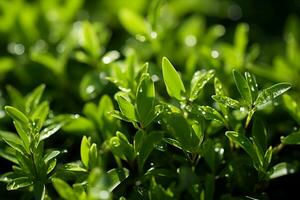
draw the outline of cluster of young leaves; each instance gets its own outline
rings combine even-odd
[[[7,182],[7,190],[14,190],[26,187],[33,191],[36,199],[44,199],[46,192],[45,186],[48,182],[56,166],[57,162],[56,157],[65,151],[58,150],[44,150],[44,141],[55,133],[68,121],[68,117],[60,118],[54,118],[47,121],[49,112],[49,105],[48,101],[44,101],[40,102],[45,86],[46,85],[41,85],[34,90],[23,99],[18,92],[12,88],[10,88],[10,93],[18,103],[18,108],[10,106],[6,106],[5,109],[8,115],[12,118],[16,133],[2,130],[0,132],[0,138],[9,145],[1,152],[1,156],[13,163],[12,171],[1,175],[1,181]]]
[[[49,99],[53,100],[53,112],[49,111],[48,101],[40,102],[44,86],[39,87],[24,98],[14,87],[7,86],[11,107],[7,106],[4,113],[1,109],[8,102],[0,90],[0,107],[1,129],[12,130],[6,123],[5,113],[12,117],[16,132],[1,131],[0,155],[13,163],[13,171],[2,175],[0,180],[6,182],[9,190],[20,189],[25,194],[29,191],[35,194],[36,199],[186,199],[263,199],[268,184],[272,179],[297,172],[299,163],[293,154],[285,157],[279,152],[288,145],[300,145],[299,132],[300,118],[298,72],[299,37],[298,20],[293,17],[287,23],[285,53],[275,57],[271,66],[258,60],[259,46],[254,44],[248,48],[248,38],[249,26],[245,23],[238,24],[233,32],[233,43],[224,42],[221,37],[230,29],[219,24],[210,24],[204,15],[226,16],[233,7],[229,2],[188,0],[162,1],[133,0],[125,7],[122,0],[91,2],[80,0],[71,0],[63,3],[59,0],[46,0],[40,3],[14,0],[10,3],[0,2],[0,33],[5,36],[8,51],[0,59],[0,81],[5,85],[12,79],[18,88],[25,90],[39,82],[45,82],[49,88]],[[44,149],[45,140],[60,129],[64,133],[59,144],[71,151],[77,148],[81,137],[81,145],[75,152],[77,156],[67,153],[67,160],[57,158],[64,150]],[[286,117],[281,107],[285,109],[293,120],[276,118],[278,112]],[[76,110],[81,115],[52,115]],[[292,87],[288,82],[294,86],[289,94],[281,95]],[[53,145],[51,137],[46,145]],[[168,58],[177,65],[175,69]],[[122,35],[117,34],[123,26]]]

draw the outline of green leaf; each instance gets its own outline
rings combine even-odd
[[[86,21],[82,22],[81,21],[80,34],[81,34],[79,42],[80,45],[88,54],[90,56],[94,59],[97,59],[100,55],[100,42],[95,28],[90,22]]]
[[[290,174],[292,174],[296,172],[297,168],[298,167],[294,164],[283,162],[279,163],[277,165],[273,166],[269,172],[269,178],[272,179],[276,178]]]
[[[52,150],[54,151],[51,151],[46,154],[45,155],[43,159],[45,163],[47,163],[58,156],[61,152],[56,150]]]
[[[135,156],[134,151],[133,145],[129,143],[129,142],[125,135],[118,131],[117,134],[117,136],[113,137],[109,140],[109,146],[112,151],[114,155],[124,160],[131,161],[133,160]]]
[[[23,154],[25,151],[22,140],[15,134],[10,132],[4,131],[0,131],[0,138],[2,139],[10,146],[14,149],[18,151]]]
[[[220,95],[213,95],[212,98],[217,102],[225,106],[230,107],[234,109],[239,109],[241,105],[240,104],[238,101],[226,96]]]
[[[220,122],[226,124],[226,121],[218,111],[213,108],[212,108],[208,106],[198,106],[198,110],[199,112],[198,114],[202,115],[205,119],[210,120],[215,120]]]
[[[97,145],[94,143],[93,143],[90,148],[89,151],[89,168],[91,169],[97,167],[99,165],[99,161],[98,152]]]
[[[52,178],[52,183],[54,187],[60,196],[61,197],[66,200],[72,199],[76,199],[75,193],[74,195],[72,188],[67,183],[61,179],[57,178]]]
[[[32,180],[28,177],[20,177],[13,179],[7,186],[7,190],[16,190],[22,188],[27,187],[33,184],[33,180]]]
[[[253,103],[257,97],[258,93],[258,84],[257,84],[255,76],[251,73],[249,72],[245,72],[245,77],[250,88],[252,99]]]
[[[150,132],[149,135],[147,135],[144,133],[143,132],[143,137],[142,142],[140,145],[140,147],[138,153],[138,163],[140,170],[142,170],[145,162],[153,149],[154,149],[155,145],[156,145],[162,140],[163,136],[161,133],[157,132]]]
[[[26,97],[26,102],[25,104],[26,108],[26,112],[29,113],[33,111],[39,103],[42,96],[45,88],[45,84],[43,84],[39,86],[35,89],[27,96]]]
[[[84,135],[81,141],[80,151],[81,159],[81,160],[85,167],[88,168],[89,164],[89,154],[90,144],[90,140],[85,136]]]
[[[291,85],[287,83],[279,83],[272,86],[261,91],[258,96],[254,103],[254,106],[258,108],[268,103],[269,103],[277,97],[279,96],[291,88]]]
[[[66,123],[57,123],[59,124],[54,124],[47,127],[43,129],[40,133],[39,141],[40,141],[44,140],[48,138],[54,134],[59,130],[61,129],[61,127]]]
[[[244,55],[245,50],[248,42],[248,38],[247,35],[249,31],[249,25],[244,23],[242,23],[237,26],[234,37],[234,45],[240,57],[243,57]]]
[[[208,139],[204,141],[202,145],[202,149],[203,156],[205,160],[213,173],[214,172],[216,171],[216,158],[215,145],[213,140],[212,139]]]
[[[29,120],[21,111],[13,107],[9,106],[5,106],[5,109],[8,114],[13,120],[18,122],[25,126],[25,127],[28,126]]]
[[[287,136],[282,138],[281,141],[284,144],[295,145],[299,145],[300,143],[300,131],[299,131],[292,133]]]
[[[0,152],[0,156],[5,159],[15,164],[18,164],[18,161],[16,157],[15,153],[11,148],[7,148],[7,149],[3,151],[2,149]]]
[[[137,118],[135,110],[134,105],[131,104],[126,98],[121,95],[117,95],[117,100],[119,107],[120,110],[124,116],[130,120],[135,121],[137,121]]]
[[[248,155],[252,158],[252,160],[256,166],[256,167],[261,166],[262,166],[262,163],[260,163],[255,150],[252,143],[251,142],[246,136],[240,133],[233,131],[227,131],[225,134],[228,138],[238,145],[243,148]]]
[[[79,118],[76,118],[70,121],[70,122],[63,126],[63,131],[65,131],[74,134],[82,134],[84,132],[86,133],[91,132],[95,130],[95,125],[92,120],[90,120],[84,117],[80,116]]]
[[[272,158],[273,149],[272,146],[270,146],[265,153],[264,158],[264,166],[267,170],[267,168],[271,162]]]
[[[184,150],[189,151],[196,151],[199,143],[198,137],[190,127],[187,121],[181,114],[176,114],[174,113],[170,115],[164,120],[166,120],[166,124],[168,124],[168,128],[169,128],[172,135],[179,143],[179,145],[181,148],[182,146]]]
[[[114,110],[114,106],[112,101],[110,97],[107,95],[103,95],[100,100],[98,106],[98,117],[100,118],[99,123],[100,129],[103,133],[104,135],[104,139],[106,139],[112,137],[114,133],[118,130],[118,121],[109,114],[108,113],[113,111]]]
[[[147,118],[154,108],[155,94],[155,89],[154,84],[149,75],[150,74],[144,74],[142,77],[141,81],[137,89],[136,98],[136,103],[139,120],[143,123],[145,122]]]
[[[215,199],[212,197],[214,197],[215,189],[215,180],[214,175],[210,174],[208,174],[207,176],[206,174],[205,181],[205,200],[211,200]]]
[[[288,94],[284,94],[283,97],[283,104],[285,108],[294,119],[295,120],[296,120],[299,125],[300,123],[300,107],[298,103],[290,96]]]
[[[56,167],[57,161],[56,159],[51,159],[47,164],[47,174],[51,173],[54,169]]]
[[[195,73],[191,82],[191,86],[190,101],[193,101],[198,98],[200,92],[203,88],[209,81],[211,79],[212,79],[215,73],[215,71],[213,70],[208,70],[210,71],[201,70],[203,71],[198,71]]]
[[[49,103],[46,101],[44,101],[44,102],[37,106],[37,107],[32,114],[31,118],[33,121],[37,121],[37,122],[36,126],[39,131],[42,127],[45,120],[46,120],[49,113]]]
[[[169,144],[177,148],[182,150],[186,150],[184,146],[183,148],[183,146],[178,140],[171,138],[163,138],[164,141]]]
[[[252,105],[252,101],[251,90],[247,82],[244,78],[238,71],[234,70],[233,71],[233,75],[236,86],[240,94],[245,101],[246,102],[247,102],[248,107],[251,107]]]
[[[116,169],[112,169],[107,172],[107,174],[109,178],[111,181],[109,185],[107,186],[109,191],[110,192],[111,192],[124,180],[129,176],[129,170],[125,168],[114,168]]]
[[[18,122],[15,121],[13,122],[17,131],[17,132],[21,139],[27,152],[29,152],[30,140],[30,136],[28,135],[28,131],[29,132],[27,128],[22,127],[22,125]]]
[[[12,102],[12,105],[20,110],[25,111],[25,106],[24,97],[22,95],[17,89],[10,85],[9,84],[6,88],[11,102]]]
[[[127,31],[133,35],[137,35],[136,34],[144,36],[148,36],[150,31],[150,26],[141,16],[134,12],[128,9],[121,9],[119,13],[119,19],[122,25]]]
[[[82,99],[86,101],[96,98],[102,92],[104,88],[107,83],[107,80],[103,78],[98,74],[100,73],[86,73],[80,82],[79,89],[79,93]]]
[[[165,188],[161,185],[156,183],[155,179],[156,178],[152,177],[150,187],[148,192],[149,198],[151,200],[156,200],[161,199],[166,200],[170,200],[174,199],[174,195],[172,191],[164,189]]]
[[[214,84],[215,94],[218,95],[223,95],[223,96],[225,95],[225,91],[223,86],[220,80],[216,77],[214,79]]]
[[[72,162],[73,163],[68,163],[64,165],[64,170],[74,172],[87,172],[87,169],[83,168],[81,164]]]
[[[164,82],[166,86],[168,94],[172,97],[173,97],[179,100],[182,100],[183,98],[181,95],[182,92],[185,92],[185,88],[181,79],[178,73],[170,62],[166,57],[163,57],[162,62],[162,70]]]
[[[204,137],[203,122],[200,126],[200,123],[196,122],[194,124],[193,122],[192,128],[194,132],[197,136],[199,140],[199,144],[201,144],[203,141]]]
[[[263,123],[261,119],[255,118],[252,129],[252,133],[253,141],[257,144],[261,152],[265,152],[267,148],[267,132]]]

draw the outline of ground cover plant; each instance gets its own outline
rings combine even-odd
[[[195,199],[207,200],[220,199],[297,199],[297,182],[299,177],[300,111],[300,58],[300,25],[297,1],[287,1],[285,6],[269,1],[260,1],[178,0],[132,0],[130,4],[122,0],[106,1],[60,0],[28,1],[24,0],[0,1],[0,199],[72,199],[76,200]],[[252,12],[258,7],[265,9],[265,13]]]

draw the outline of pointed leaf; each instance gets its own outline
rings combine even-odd
[[[12,105],[20,110],[25,111],[25,106],[24,97],[22,95],[17,89],[10,85],[9,84],[6,88],[11,102],[12,102]]]
[[[65,123],[57,123],[59,124],[54,124],[47,127],[42,130],[40,134],[39,141],[45,140],[47,138],[51,136],[57,132],[64,124]]]
[[[298,167],[294,164],[283,162],[282,162],[272,167],[272,168],[269,172],[269,178],[272,179],[276,178],[290,174],[292,174],[296,172],[297,168]]]
[[[245,77],[250,88],[252,99],[253,103],[257,97],[258,93],[258,84],[257,84],[255,76],[251,73],[249,72],[245,72]]]
[[[5,106],[5,109],[8,114],[13,120],[18,122],[25,126],[27,126],[29,122],[29,119],[19,110],[13,107],[9,106]]]
[[[233,75],[236,86],[240,94],[245,101],[248,105],[250,108],[252,105],[252,100],[251,91],[249,86],[247,82],[241,74],[237,71],[233,70]]]
[[[98,156],[98,152],[97,145],[94,143],[93,143],[90,148],[89,151],[89,168],[92,169],[98,166],[99,165],[99,161],[100,161]]]
[[[58,178],[52,178],[52,183],[54,187],[58,193],[62,198],[66,200],[71,199],[76,199],[76,197],[74,193],[73,192],[72,188],[64,181]]]
[[[192,151],[196,150],[197,146],[199,143],[198,137],[190,127],[187,120],[180,114],[178,114],[172,113],[174,114],[168,116],[165,120],[166,120],[166,124],[168,124],[168,128],[169,128],[172,135],[180,144],[181,147],[185,147],[183,148],[188,151]]]
[[[23,143],[19,137],[15,134],[10,132],[4,131],[0,131],[0,138],[2,139],[10,146],[14,149],[18,151],[23,154],[25,151],[23,144]]]
[[[279,83],[272,86],[261,91],[258,96],[254,103],[255,107],[260,107],[268,103],[269,103],[277,97],[279,96],[291,88],[291,85],[287,83]]]
[[[137,119],[134,106],[125,98],[121,95],[117,95],[117,100],[119,107],[119,108],[124,116],[130,120],[135,121],[137,121]]]
[[[253,139],[260,149],[261,152],[265,152],[267,148],[267,132],[263,123],[261,119],[255,118],[252,129],[252,135]]]
[[[208,71],[198,71],[195,73],[193,78],[191,82],[191,86],[190,101],[193,101],[198,98],[200,92],[203,88],[209,81],[214,76],[215,72],[214,70],[210,70]]]
[[[39,86],[32,91],[26,98],[26,112],[29,113],[33,111],[39,103],[45,88],[45,84],[43,84]]]
[[[30,136],[28,135],[29,130],[23,127],[22,127],[21,123],[20,123],[16,121],[13,122],[17,131],[17,132],[21,139],[24,144],[26,150],[29,152],[30,140]]]
[[[228,138],[238,145],[244,149],[247,154],[251,157],[253,162],[258,166],[262,166],[262,163],[260,163],[257,156],[254,148],[253,145],[249,139],[244,135],[237,132],[231,131],[227,131],[225,134]]]
[[[125,168],[114,168],[116,169],[112,169],[107,172],[107,174],[111,181],[109,185],[107,186],[109,191],[110,192],[111,192],[125,179],[129,176],[129,170]]]
[[[271,162],[272,158],[273,149],[272,146],[270,146],[265,153],[264,158],[264,167],[267,168]]]
[[[214,80],[214,84],[215,94],[218,95],[225,95],[225,92],[222,84],[220,80],[219,80],[216,76]]]
[[[43,124],[47,117],[49,113],[49,103],[46,101],[43,102],[39,105],[37,107],[32,114],[31,118],[33,121],[37,121],[37,122],[36,126],[39,131],[42,128]]]
[[[212,108],[208,106],[198,106],[198,110],[199,112],[198,114],[202,115],[205,119],[210,120],[215,120],[220,122],[226,124],[226,121],[225,120],[219,112],[213,108]]]
[[[33,181],[27,177],[19,177],[15,179],[10,182],[7,186],[7,190],[16,190],[22,188],[27,187],[33,184]]]
[[[300,123],[300,105],[290,96],[286,94],[284,94],[283,97],[283,102],[284,106],[289,113],[299,125]]]
[[[178,73],[170,62],[166,57],[163,57],[162,64],[162,70],[164,82],[166,86],[168,94],[172,97],[173,97],[179,100],[182,100],[181,92],[185,92],[185,88],[181,79]]]
[[[281,141],[283,144],[298,145],[300,144],[300,131],[298,131],[293,133],[292,133],[289,135],[281,139]]]
[[[90,143],[89,139],[85,136],[83,136],[81,143],[80,150],[81,160],[85,167],[88,168],[89,164],[89,155]]]
[[[43,158],[45,163],[47,163],[51,160],[57,157],[61,152],[56,150],[52,151],[48,152],[50,153],[45,154],[44,158]]]
[[[148,134],[150,135],[146,135],[144,132],[143,139],[140,149],[138,153],[138,164],[140,169],[142,170],[145,162],[153,149],[154,149],[155,145],[156,145],[162,140],[163,136],[161,133],[156,132],[152,132]]]
[[[109,140],[109,145],[114,155],[124,160],[131,161],[133,160],[135,156],[134,151],[133,145],[129,143],[129,142],[125,135],[118,131],[117,134],[117,136],[113,137]]]
[[[126,30],[133,35],[137,35],[136,34],[140,35],[147,36],[149,32],[149,26],[147,22],[139,15],[128,9],[122,9],[119,13],[119,18],[121,23]]]
[[[155,89],[154,84],[149,75],[150,74],[144,74],[142,77],[142,79],[137,89],[136,100],[137,111],[139,116],[139,120],[144,123],[150,113],[154,108],[155,94]]]
[[[217,102],[225,106],[230,107],[234,109],[239,109],[241,105],[240,104],[238,101],[226,96],[220,95],[213,95],[212,98]]]

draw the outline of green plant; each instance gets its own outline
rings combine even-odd
[[[299,90],[299,67],[300,23],[296,15],[287,19],[283,40],[264,31],[269,28],[251,24],[251,18],[263,19],[256,16],[248,18],[249,13],[241,10],[246,3],[240,1],[198,0],[175,0],[171,1],[153,0],[132,0],[129,4],[122,0],[107,1],[61,0],[28,1],[22,0],[0,1],[0,42],[5,48],[0,48],[0,189],[1,199],[67,199],[90,200],[116,199],[123,200],[147,199],[151,200],[162,199],[285,199],[299,192],[286,182],[296,181],[299,170],[300,119]],[[245,22],[232,23],[244,14]],[[284,29],[277,23],[276,30]],[[268,7],[277,5],[272,3]]]

